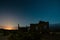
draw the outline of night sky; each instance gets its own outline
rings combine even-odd
[[[49,21],[50,24],[53,24],[60,23],[60,0],[9,0],[11,1],[7,0],[0,0],[0,26],[6,25],[10,25],[17,26],[17,24],[20,24],[20,26],[25,26],[30,24],[31,23],[38,23],[40,20],[45,21]]]

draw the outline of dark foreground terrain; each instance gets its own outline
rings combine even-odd
[[[56,32],[52,33],[53,32],[47,33],[40,33],[32,32],[34,33],[26,32],[21,32],[15,31],[17,32],[11,32],[7,31],[9,32],[0,32],[0,40],[60,40],[60,32]]]

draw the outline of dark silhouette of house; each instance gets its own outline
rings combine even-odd
[[[49,22],[40,21],[38,24],[30,24],[30,31],[33,32],[40,32],[38,33],[45,32],[49,32]]]
[[[25,26],[27,27],[20,27],[18,23],[18,30],[21,32],[28,32],[29,27]]]

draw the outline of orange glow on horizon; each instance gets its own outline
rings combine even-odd
[[[12,18],[7,18],[2,22],[1,26],[3,27],[0,27],[1,28],[7,30],[18,30],[18,27],[16,27],[16,24],[14,20],[16,19]]]
[[[3,29],[8,30],[16,30],[16,28],[12,26],[6,26],[4,27],[3,28]]]

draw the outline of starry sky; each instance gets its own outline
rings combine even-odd
[[[31,23],[38,23],[41,19],[43,21],[47,21],[51,24],[53,24],[60,23],[60,0],[0,0],[0,25],[10,25],[17,26],[17,24],[20,24],[20,26],[25,26],[30,24]]]

